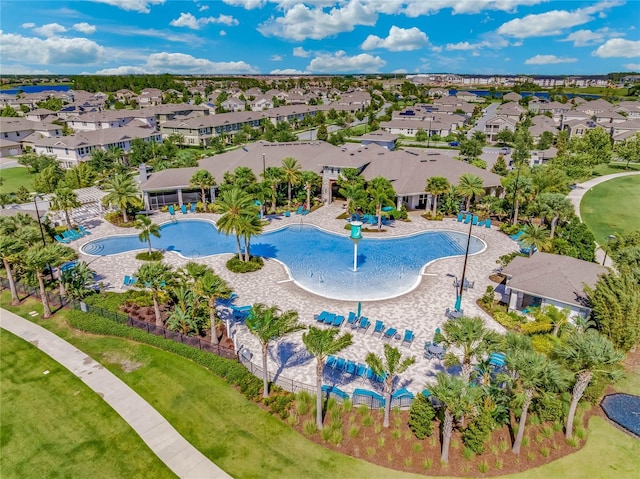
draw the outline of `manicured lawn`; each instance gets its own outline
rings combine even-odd
[[[175,477],[171,471],[158,459],[135,433],[104,401],[67,370],[32,345],[4,330],[0,330],[0,346],[1,368],[0,379],[2,406],[0,412],[0,442],[2,449],[0,467],[3,478],[116,477]]]
[[[594,167],[590,176],[586,178],[580,180],[579,182],[583,182],[593,178],[617,173],[621,173],[629,171],[640,171],[640,163],[631,163],[627,166],[627,162],[612,162],[607,164],[600,164]]]
[[[168,419],[175,428],[208,457],[236,478],[302,478],[353,477],[397,478],[424,477],[390,470],[325,449],[313,443],[252,403],[211,373],[192,362],[176,355],[118,338],[97,337],[74,332],[65,325],[63,311],[49,321],[36,321],[42,325],[51,329],[103,364],[134,389]],[[615,470],[615,477],[632,477],[632,471],[640,469],[640,442],[619,431],[601,419],[593,418],[590,423],[588,445],[574,454],[538,469],[505,477],[516,479],[531,479],[541,477],[592,478],[610,478]],[[41,310],[29,299],[28,305],[20,307],[18,312],[24,315],[31,310]],[[7,296],[5,292],[2,297],[6,308]]]
[[[608,236],[629,232],[640,229],[640,223],[638,219],[638,211],[640,211],[640,175],[634,175],[610,180],[594,187],[585,194],[580,205],[582,220],[594,234],[596,241],[601,244],[607,240]]]
[[[28,169],[23,167],[15,167],[13,168],[0,169],[0,176],[3,180],[1,188],[2,192],[9,193],[15,193],[20,186],[25,186],[29,191],[33,191],[32,182],[34,176],[30,174]]]

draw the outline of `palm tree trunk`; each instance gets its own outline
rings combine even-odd
[[[276,192],[274,189],[272,192],[272,202],[271,200],[272,206],[272,213],[276,214],[276,203],[277,201],[276,196]]]
[[[390,424],[391,395],[392,385],[393,381],[393,377],[389,374],[385,381],[385,406],[383,423],[383,427],[388,428]]]
[[[555,229],[559,218],[558,216],[554,216],[551,222],[550,237],[551,240],[553,240],[555,232]]]
[[[44,282],[44,276],[41,272],[37,272],[37,277],[39,285],[41,301],[43,305],[43,319],[47,319],[51,317],[51,312],[49,304]]]
[[[11,305],[15,305],[19,304],[19,300],[16,287],[15,282],[11,268],[11,266],[6,257],[3,261],[9,284],[9,288],[11,293]]]
[[[123,208],[123,219],[124,223],[127,223],[128,222],[128,218],[126,212],[126,208]]]
[[[240,237],[239,235],[236,235],[237,244],[238,252],[238,258],[241,262],[243,259],[242,252],[241,248]]]
[[[155,290],[152,290],[152,295],[154,306],[154,310],[156,321],[156,326],[161,327],[163,326],[158,300],[157,293]]]
[[[151,235],[150,233],[148,239],[147,237],[148,247],[148,251],[150,257],[152,252],[151,239]]]
[[[70,229],[71,229],[72,226],[70,220],[69,213],[67,209],[64,210],[64,211],[66,219],[67,224]]]
[[[206,208],[206,196],[204,187],[202,187],[201,190],[201,195],[203,204]]]
[[[306,209],[310,210],[310,201],[311,191],[311,187],[309,184],[306,188],[307,198],[307,205]]]
[[[250,258],[250,243],[246,238],[245,240],[245,252],[244,257],[245,257],[244,261],[247,262],[249,262]]]
[[[433,207],[432,212],[432,216],[434,219],[437,213],[437,203],[438,195],[433,195],[432,193],[433,201]]]
[[[219,341],[216,329],[216,322],[217,318],[215,306],[215,297],[209,298],[209,305],[208,303],[210,315],[211,331],[211,343],[216,345],[219,344]],[[229,332],[226,333],[229,334]]]
[[[453,416],[450,410],[446,407],[443,428],[443,436],[441,456],[441,462],[445,463],[449,463],[449,453],[450,441],[452,432],[453,424]]]
[[[376,207],[377,221],[377,225],[379,232],[381,229],[382,224],[381,213],[381,204],[377,204]]]
[[[572,398],[567,418],[566,429],[566,438],[571,440],[575,413],[579,402],[585,390],[592,378],[593,373],[590,371],[583,371],[578,374],[572,394]]]
[[[471,198],[471,196],[468,196],[466,199],[466,203],[465,210],[468,211],[469,211],[470,204]]]
[[[268,383],[269,385],[268,376],[267,361],[268,345],[267,343],[262,343],[262,357],[263,379],[263,398],[269,398],[269,392]]]
[[[519,454],[522,441],[524,435],[524,431],[529,407],[531,403],[533,395],[533,390],[525,390],[525,398],[524,402],[522,406],[522,411],[519,422],[518,431],[512,450],[513,454]]]
[[[290,182],[288,184],[288,204],[289,208],[291,204],[291,194],[292,186]]]
[[[318,356],[317,360],[316,373],[316,421],[318,429],[321,430],[323,429],[323,413],[322,406],[323,402],[322,397],[322,375],[324,366],[323,362]]]
[[[516,198],[514,213],[514,217],[513,224],[516,225],[518,221],[519,199],[518,201]]]
[[[465,382],[465,383],[469,384],[470,380],[470,375],[472,367],[471,364],[470,360],[469,360],[464,359],[462,363],[461,372],[461,377]]]

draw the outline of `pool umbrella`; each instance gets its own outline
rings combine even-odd
[[[456,311],[460,311],[461,305],[461,301],[462,297],[459,295],[457,295],[456,300],[455,307]]]
[[[356,317],[360,318],[359,317],[361,316],[361,312],[362,306],[361,302],[358,302],[357,313]]]

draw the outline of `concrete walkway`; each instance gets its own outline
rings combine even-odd
[[[42,327],[6,310],[0,309],[0,327],[26,340],[68,369],[105,400],[136,432],[155,454],[180,478],[197,479],[221,479],[232,478],[196,449],[171,426],[161,415],[133,390],[108,370],[69,343]]]

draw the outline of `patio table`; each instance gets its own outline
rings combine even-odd
[[[435,345],[433,344],[429,346],[428,345],[427,349],[431,354],[438,355],[444,353],[444,348],[438,345]]]

